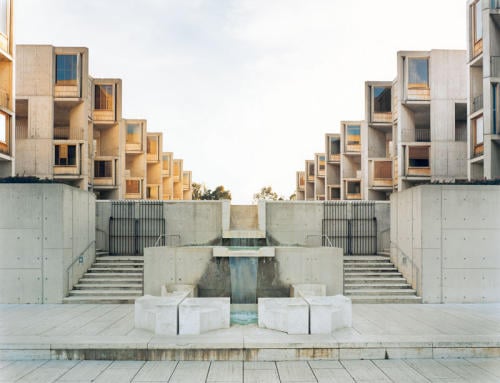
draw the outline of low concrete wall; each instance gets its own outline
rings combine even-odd
[[[500,302],[500,186],[425,185],[412,188],[403,192],[391,194],[391,259],[422,297],[425,303],[461,303]]]
[[[69,186],[58,184],[0,184],[0,241],[2,248],[0,259],[0,303],[61,303],[68,292],[68,288],[74,285],[95,259],[95,247],[93,243],[84,254],[83,263],[76,262],[68,281],[67,268],[80,253],[95,240],[95,198],[93,194]]]
[[[212,244],[219,244],[222,237],[222,209],[223,201],[163,201],[164,215],[166,224],[167,244],[177,246],[203,245]],[[97,245],[97,249],[109,250],[108,238],[109,230],[109,220],[111,216],[111,211],[112,201],[97,201],[96,215]]]
[[[231,296],[231,286],[229,264],[228,258],[213,258],[212,253],[213,247],[158,247],[145,249],[144,268],[144,294],[160,295],[161,284],[172,283],[193,284],[198,286],[199,296]],[[258,265],[257,288],[257,297],[289,296],[289,289],[291,284],[304,283],[321,283],[326,285],[328,295],[342,294],[343,290],[343,256],[342,249],[336,248],[317,248],[277,247],[273,258],[260,258]]]

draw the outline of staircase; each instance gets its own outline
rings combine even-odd
[[[97,252],[95,261],[92,265],[69,293],[69,296],[63,299],[63,303],[134,303],[135,299],[143,295],[143,272],[144,258],[141,256],[110,256],[102,252]]]
[[[421,303],[422,299],[416,295],[416,290],[412,289],[405,279],[390,260],[389,256],[344,256],[344,294],[352,299],[352,303]]]

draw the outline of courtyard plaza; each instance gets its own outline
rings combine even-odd
[[[353,304],[353,326],[327,335],[295,335],[259,328],[255,325],[233,325],[228,329],[214,331],[199,335],[159,336],[147,331],[134,328],[134,306],[121,304],[21,305],[0,305],[0,382],[63,382],[67,381],[138,382],[158,381],[169,382],[433,382],[500,382],[500,304],[410,304]]]

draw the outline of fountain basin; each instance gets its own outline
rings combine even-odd
[[[230,258],[247,257],[251,258],[270,257],[275,257],[275,248],[273,247],[225,247],[213,247],[213,257]]]

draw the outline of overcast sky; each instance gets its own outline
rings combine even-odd
[[[212,188],[221,184],[232,191],[233,203],[251,203],[253,193],[268,185],[287,198],[295,191],[295,170],[303,170],[305,159],[313,158],[313,153],[324,151],[324,132],[339,132],[339,121],[364,119],[364,80],[393,80],[396,74],[396,51],[401,50],[466,49],[466,0],[131,0],[17,0],[16,4],[16,42],[20,44],[49,44],[57,46],[87,46],[90,51],[90,74],[95,77],[117,77],[123,79],[123,118],[147,118],[149,131],[164,132],[164,150],[184,159],[184,168],[193,171],[193,181],[203,183]]]

